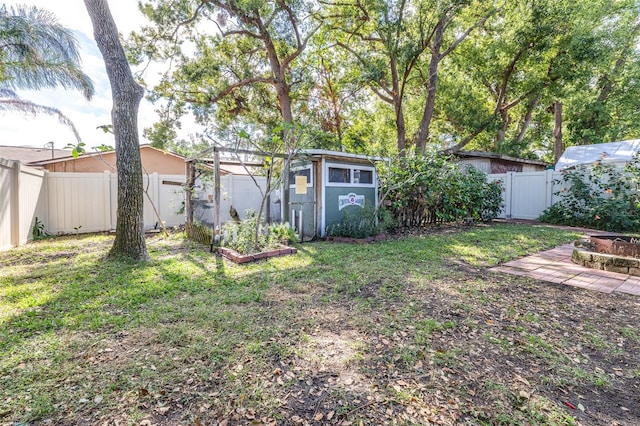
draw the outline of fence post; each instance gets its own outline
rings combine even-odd
[[[110,172],[106,169],[103,173],[103,198],[104,202],[103,221],[103,230],[108,232],[112,230],[111,215],[111,195]]]
[[[552,169],[548,169],[547,171],[546,169],[546,199],[545,197],[546,202],[545,209],[551,207],[553,203],[553,184],[554,172],[556,172]]]
[[[150,196],[153,202],[152,211],[155,205],[159,217],[156,218],[154,213],[154,219],[152,223],[156,220],[160,222],[164,219],[161,213],[161,209],[159,193],[159,172],[153,172],[151,176],[152,181],[151,182],[151,192]],[[162,223],[158,223],[159,229],[162,229]]]
[[[506,172],[505,183],[505,218],[510,219],[512,215],[512,198],[513,182],[513,178],[514,172]]]
[[[21,163],[18,161],[13,161],[13,175],[11,189],[11,199],[10,203],[11,207],[11,244],[15,247],[20,246],[20,197],[19,193],[20,185]]]

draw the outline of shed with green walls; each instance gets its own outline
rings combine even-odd
[[[340,221],[346,212],[364,208],[368,206],[375,208],[378,202],[378,177],[375,164],[382,158],[324,150],[305,150],[299,159],[291,164],[289,205],[292,224],[303,234],[303,239],[308,240],[318,237],[325,237],[327,227]]]

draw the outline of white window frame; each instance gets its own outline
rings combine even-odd
[[[298,166],[290,169],[290,172],[296,172],[302,170],[310,170],[309,175],[310,177],[307,183],[307,188],[311,188],[313,187],[314,177],[314,170],[313,163],[312,163],[305,166]],[[288,182],[290,183],[290,188],[294,188],[295,186],[295,181],[296,180]]]
[[[324,166],[324,184],[329,187],[343,187],[366,188],[377,188],[376,179],[376,174],[375,167],[369,166],[351,164],[333,163],[326,162]],[[346,169],[350,171],[350,182],[329,182],[329,169],[331,168]],[[372,174],[372,183],[353,183],[356,170],[370,171]]]

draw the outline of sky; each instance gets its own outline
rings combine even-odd
[[[98,126],[111,124],[110,112],[112,104],[111,92],[102,57],[94,41],[91,21],[87,13],[83,0],[66,0],[62,1],[40,0],[5,0],[4,4],[11,6],[19,4],[32,5],[53,12],[61,24],[74,31],[80,46],[83,71],[93,79],[96,93],[91,101],[87,101],[79,91],[57,89],[36,91],[17,91],[21,98],[40,104],[57,108],[74,122],[87,149],[103,144],[114,146],[113,135],[104,133]],[[70,143],[75,144],[76,140],[71,130],[58,122],[56,118],[45,115],[32,116],[19,113],[2,111],[0,115],[0,145],[25,146],[41,147],[50,142],[54,142],[56,148],[63,148]],[[126,35],[144,25],[147,21],[139,11],[135,0],[109,0],[110,9],[120,33]],[[142,135],[142,129],[151,125],[155,120],[154,106],[143,98],[138,117],[141,143],[146,143]],[[151,71],[144,75],[146,81],[154,81]]]

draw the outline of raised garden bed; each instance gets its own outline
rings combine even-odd
[[[297,253],[297,249],[286,246],[281,246],[281,247],[257,253],[245,255],[239,253],[231,249],[223,247],[219,247],[216,249],[216,253],[227,259],[239,264],[242,264],[255,261],[262,259],[295,254]]]
[[[338,242],[353,243],[362,244],[369,243],[386,240],[387,238],[386,234],[380,234],[376,236],[372,236],[365,238],[354,238],[348,237],[328,236],[324,239],[327,241]]]

